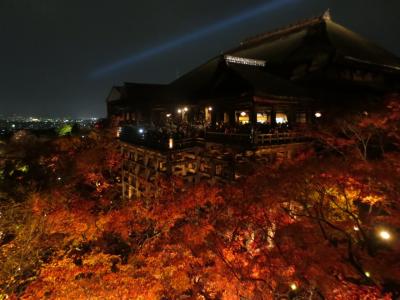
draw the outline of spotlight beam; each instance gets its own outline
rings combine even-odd
[[[242,13],[212,24],[203,28],[201,28],[177,38],[158,45],[144,50],[122,59],[99,68],[90,73],[90,78],[98,78],[126,67],[132,65],[156,55],[178,47],[188,43],[199,39],[211,34],[222,30],[250,19],[278,9],[286,5],[292,4],[301,0],[273,0],[245,11]]]

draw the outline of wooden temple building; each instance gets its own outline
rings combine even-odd
[[[123,198],[137,197],[156,198],[158,191],[157,186],[159,178],[180,177],[187,185],[205,180],[211,183],[230,182],[244,176],[254,162],[288,159],[308,143],[305,133],[309,127],[321,119],[334,118],[337,113],[359,109],[379,101],[385,93],[398,91],[400,87],[400,59],[387,51],[333,21],[328,11],[322,16],[303,21],[275,31],[266,33],[244,41],[236,48],[219,55],[167,85],[126,83],[122,86],[113,87],[107,99],[108,118],[120,139],[124,158],[122,172]]]

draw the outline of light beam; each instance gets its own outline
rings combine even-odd
[[[213,33],[227,28],[250,19],[261,15],[265,13],[274,11],[286,5],[301,1],[299,0],[273,0],[245,11],[242,13],[212,24],[203,28],[198,29],[177,38],[139,52],[127,57],[94,70],[90,75],[91,78],[99,78],[123,68],[127,66],[132,65],[156,55],[183,45],[206,36]]]

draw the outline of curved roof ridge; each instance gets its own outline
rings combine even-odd
[[[218,64],[223,60],[224,56],[222,54],[213,57],[205,62],[199,65],[194,68],[183,74],[179,77],[170,82],[169,85],[173,85],[180,82],[180,81],[184,80],[189,77],[198,72],[205,71],[203,70],[210,66],[213,62],[216,62]]]
[[[362,35],[347,28],[340,24],[333,22],[328,22],[326,30],[330,43],[337,49],[338,53],[345,59],[360,63],[365,63],[382,67],[399,70],[400,68],[400,58],[396,55],[375,42],[370,40]]]
[[[276,38],[289,33],[300,30],[306,27],[317,24],[332,20],[331,14],[329,9],[322,14],[322,15],[315,17],[302,20],[277,29],[272,31],[265,32],[244,40],[240,43],[240,47],[250,45],[258,42],[263,41],[270,39]]]

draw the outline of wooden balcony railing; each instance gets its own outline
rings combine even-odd
[[[171,146],[169,139],[141,139],[132,137],[122,136],[120,140],[129,144],[137,145],[146,147],[151,149],[164,151],[169,150],[179,150],[183,149],[192,148],[204,144],[204,139],[195,138],[179,139],[174,139]]]
[[[305,139],[304,135],[299,132],[289,131],[291,132],[269,133],[264,134],[262,133],[256,133],[252,139],[251,134],[227,134],[220,132],[206,132],[206,140],[223,143],[230,144],[241,144],[246,145],[251,144],[259,146],[266,145],[285,144],[304,141]]]
[[[256,133],[253,138],[252,135],[248,133],[236,133],[228,134],[221,132],[213,132],[207,131],[204,138],[195,138],[173,139],[172,148],[171,146],[169,138],[156,139],[144,138],[140,138],[133,136],[123,135],[119,138],[125,142],[160,150],[178,150],[201,146],[206,142],[212,142],[226,144],[249,146],[263,146],[272,145],[287,144],[306,141],[306,139],[304,135],[299,132],[294,131],[274,133]]]
[[[282,132],[280,133],[256,134],[254,138],[254,144],[259,145],[264,145],[281,144],[285,144],[304,141],[305,140],[305,136],[299,132]]]
[[[250,134],[248,133],[236,133],[228,134],[221,132],[215,132],[207,131],[205,138],[207,142],[208,141],[219,143],[230,144],[237,144],[250,145],[252,140]]]

